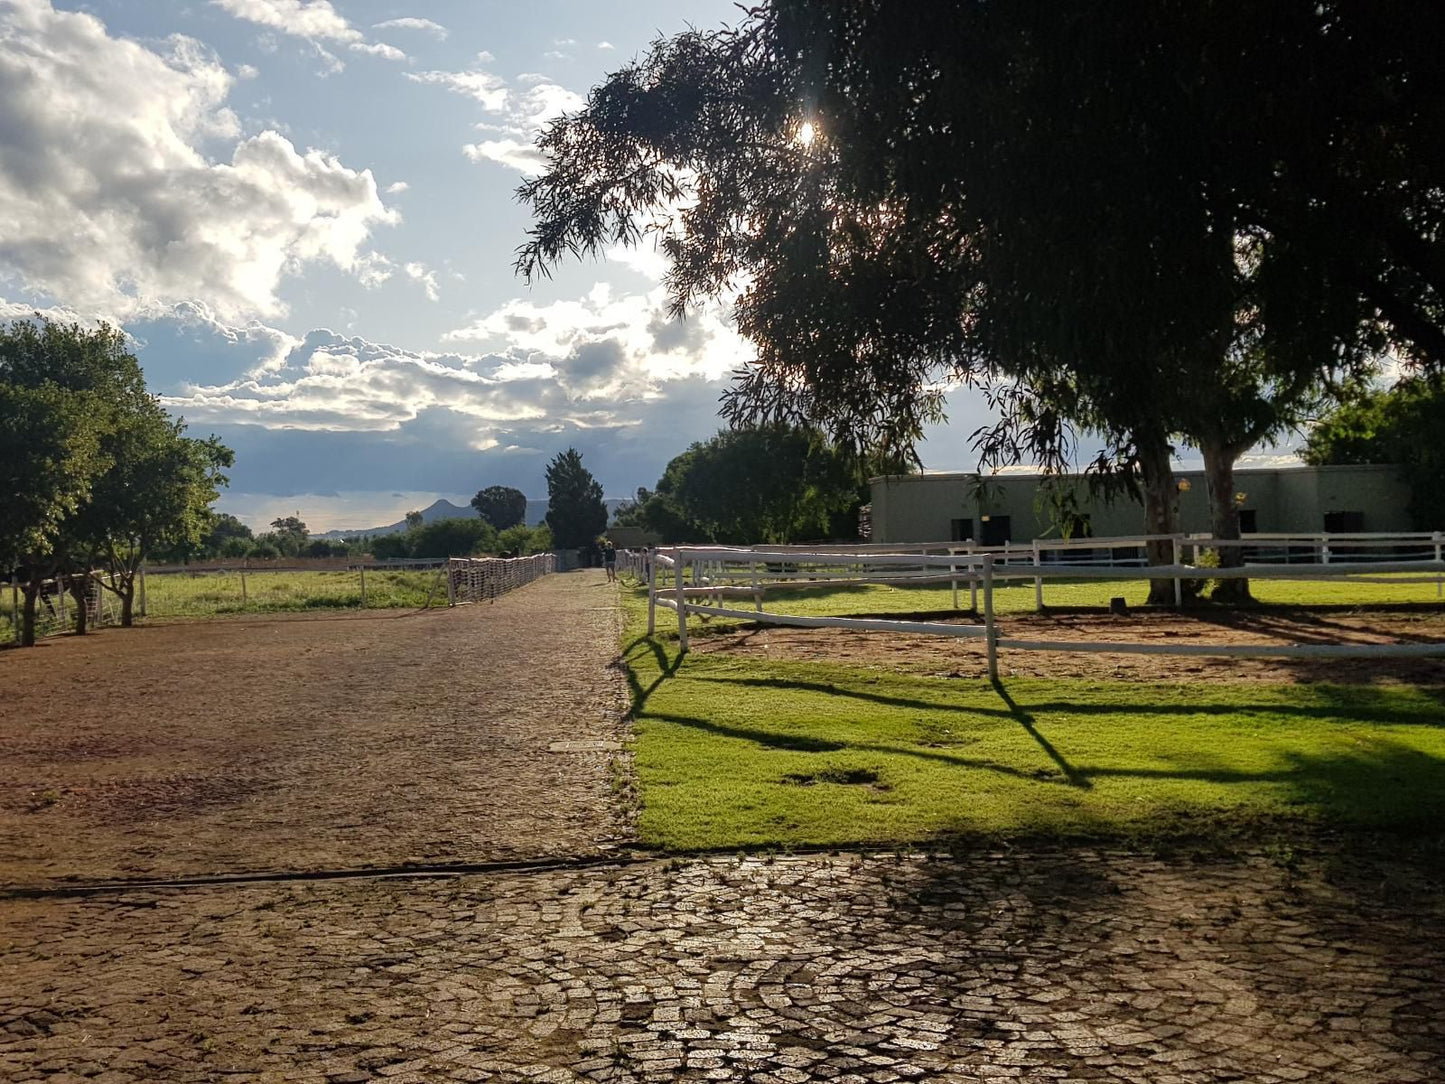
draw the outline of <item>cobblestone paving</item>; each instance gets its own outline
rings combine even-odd
[[[0,661],[0,884],[72,878],[101,879],[470,862],[596,852],[630,835],[630,824],[613,796],[608,745],[621,736],[626,683],[610,664],[620,635],[615,589],[593,570],[547,577],[491,603],[417,614],[382,611],[331,617],[250,617],[167,623],[57,640]]]
[[[454,1081],[891,1081],[1098,1080],[1135,1082],[1308,1081],[1390,1084],[1445,1079],[1445,920],[1438,846],[1383,861],[1331,852],[1160,860],[1125,854],[1038,850],[948,859],[870,857],[724,858],[522,874],[237,886],[84,898],[0,900],[0,1079],[8,1081]]]

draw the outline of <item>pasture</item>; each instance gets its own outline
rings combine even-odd
[[[249,613],[277,613],[358,609],[362,603],[360,575],[354,571],[283,571],[249,570],[243,575],[237,571],[151,574],[147,578],[147,616],[154,619],[177,618],[200,618]],[[445,582],[438,583],[437,571],[369,570],[366,574],[365,599],[367,609],[416,609],[427,605],[429,593],[431,606],[447,606]],[[0,643],[14,642],[16,597],[8,585],[0,585]]]
[[[988,684],[979,642],[834,629],[781,629],[730,619],[689,618],[692,653],[678,658],[675,614],[659,611],[657,636],[646,637],[646,590],[626,594],[626,657],[634,696],[643,842],[683,850],[739,847],[944,845],[961,838],[1222,836],[1324,826],[1406,829],[1429,824],[1445,812],[1445,663],[1438,659],[1333,661],[1214,659],[1003,652],[1003,682]],[[1259,583],[1255,595],[1275,602],[1233,611],[1206,605],[1193,613],[1107,614],[1108,598],[1148,590],[1141,580],[1048,585],[1048,596],[1074,613],[1034,615],[1032,584],[994,591],[1007,636],[1048,623],[1052,639],[1063,626],[1080,639],[1194,638],[1241,642],[1398,638],[1445,640],[1445,608],[1432,604],[1433,584]],[[951,605],[949,588],[870,587],[769,593],[768,609],[806,615],[941,614]]]

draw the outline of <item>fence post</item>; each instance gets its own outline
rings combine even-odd
[[[243,567],[239,570],[240,578],[240,582],[243,606],[247,604],[247,590],[245,568]]]
[[[1437,531],[1433,533],[1434,551],[1434,559],[1437,564],[1441,563],[1442,559],[1442,544],[1445,544],[1445,533]],[[1442,590],[1445,590],[1445,578],[1441,574],[1437,572],[1437,598],[1442,597]]]
[[[1034,578],[1036,612],[1042,612],[1044,608],[1041,576],[1037,575]],[[1032,562],[1035,567],[1041,566],[1041,553],[1039,543],[1036,538],[1032,543]]]
[[[1321,563],[1326,565],[1330,564],[1331,556],[1329,544],[1329,536],[1327,532],[1326,534],[1321,535]]]
[[[756,613],[757,612],[761,613],[763,609],[763,602],[759,582],[757,563],[755,560],[749,562],[750,568],[750,574]]]
[[[455,585],[452,570],[452,565],[449,557],[444,567],[447,581],[447,588],[448,606],[453,608],[456,604],[455,597]]]
[[[365,565],[359,566],[360,582],[360,606],[363,610],[367,607],[366,596],[365,571]]]
[[[1171,540],[1172,546],[1172,563],[1177,567],[1182,563],[1182,542],[1177,536]],[[1175,604],[1176,608],[1182,607],[1182,580],[1176,575],[1173,582]]]
[[[984,612],[988,671],[990,680],[996,682],[998,678],[997,637],[994,614],[993,595],[993,582],[994,554],[986,553],[983,560]]]
[[[64,629],[68,626],[69,621],[66,607],[64,577],[58,573],[55,580],[57,591],[57,599],[59,611],[61,628]]]
[[[648,636],[654,635],[656,627],[656,547],[649,547],[646,551],[648,587]]]
[[[953,611],[958,612],[958,600],[957,565],[951,560],[949,568],[951,577],[952,605]],[[950,549],[949,554],[951,558],[956,555]]]
[[[142,618],[147,617],[147,593],[146,572],[144,563],[142,563],[139,569],[139,613]]]
[[[11,585],[12,602],[10,614],[14,641],[17,645],[20,641],[21,615],[18,580],[12,580]]]
[[[684,654],[688,651],[686,597],[684,591],[683,567],[680,549],[674,548],[674,561],[675,597],[677,606],[679,629],[679,654]]]

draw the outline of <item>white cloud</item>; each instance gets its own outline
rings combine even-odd
[[[540,173],[545,166],[545,159],[531,143],[516,139],[499,139],[463,145],[463,153],[473,161],[493,161],[526,174]]]
[[[408,59],[407,54],[400,49],[385,43],[377,42],[373,43],[359,42],[353,42],[348,46],[352,51],[374,56],[393,61],[404,61]]]
[[[429,33],[439,39],[445,39],[448,35],[448,28],[434,21],[424,18],[402,17],[387,20],[373,24],[372,29],[382,30],[389,29],[405,29]]]
[[[362,41],[363,35],[349,24],[332,6],[327,0],[211,0],[214,4],[235,17],[298,37],[345,42]]]
[[[586,102],[582,96],[541,76],[522,76],[518,81],[530,84],[519,89],[509,88],[502,78],[489,71],[478,69],[464,72],[433,71],[407,74],[414,81],[440,86],[476,100],[494,119],[477,124],[478,129],[500,133],[501,137],[463,145],[463,153],[473,161],[493,161],[524,173],[538,172],[545,163],[533,145],[538,131],[548,122],[563,113],[581,108]]]
[[[441,86],[455,93],[470,97],[479,102],[487,111],[499,112],[506,108],[509,96],[504,80],[490,72],[477,70],[465,72],[429,71],[417,73],[406,73],[407,78],[419,83]]]
[[[614,49],[616,47],[611,43],[605,40],[597,43],[596,48],[599,50],[609,51]]]
[[[119,319],[197,298],[224,320],[283,312],[277,292],[281,280],[311,262],[328,262],[352,273],[366,269],[361,249],[374,227],[399,220],[382,202],[370,170],[355,170],[319,150],[301,151],[274,130],[241,139],[239,120],[225,104],[233,79],[212,52],[187,37],[170,38],[163,54],[108,34],[103,23],[89,14],[55,11],[46,0],[6,0],[0,9],[0,227],[0,274],[62,305]],[[229,161],[212,159],[204,147],[230,143]]]
[[[476,54],[476,62],[483,64],[487,64],[495,62],[496,56],[488,50],[482,50]]]
[[[240,64],[236,71],[236,77],[241,80],[249,80],[257,78],[259,74],[259,69],[252,65],[248,64]]]
[[[404,181],[397,181],[387,186],[384,191],[388,194],[399,194],[408,190],[409,186],[408,182]]]
[[[434,302],[439,301],[439,289],[436,274],[421,263],[415,262],[408,262],[403,268],[405,274],[412,280],[419,283],[422,287],[428,299]]]
[[[342,61],[322,43],[345,45],[350,51],[394,61],[403,61],[409,58],[402,50],[386,43],[371,42],[326,0],[212,0],[213,4],[237,18],[308,41],[314,45],[323,64],[320,75],[334,74],[344,68]],[[414,22],[437,26],[427,20],[393,20],[377,26],[408,25]]]

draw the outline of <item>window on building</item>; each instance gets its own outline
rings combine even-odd
[[[1239,529],[1242,534],[1250,534],[1257,533],[1258,529],[1257,524],[1257,511],[1254,509],[1241,509],[1238,514],[1239,518]]]
[[[1006,515],[993,515],[982,520],[981,525],[981,543],[985,546],[996,546],[1011,541],[1011,517]]]
[[[1327,512],[1324,517],[1324,531],[1328,533],[1356,533],[1365,531],[1364,514],[1358,511]]]
[[[951,520],[951,540],[955,542],[963,542],[973,538],[973,520],[969,518],[956,518]]]

